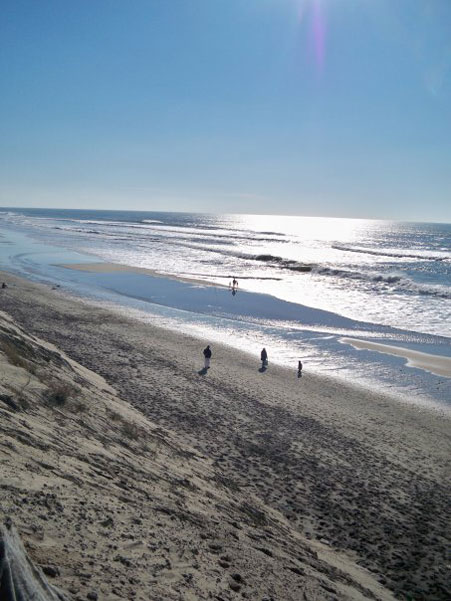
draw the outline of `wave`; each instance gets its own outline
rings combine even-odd
[[[257,235],[262,233],[254,232],[250,230],[236,230],[232,231],[222,227],[210,227],[206,226],[198,227],[189,227],[185,225],[181,225],[161,223],[161,225],[155,224],[154,228],[151,224],[140,226],[155,231],[162,234],[175,234],[175,237],[179,235],[187,236],[191,236],[195,239],[201,237],[212,240],[224,238],[240,242],[240,241],[265,242],[280,242],[284,243],[288,241],[282,235],[276,234],[279,238],[269,238],[265,236]]]
[[[287,235],[283,233],[279,232],[267,231],[260,231],[262,232],[257,232],[263,235],[270,235],[275,236],[286,237]]]
[[[91,224],[105,226],[121,226],[128,225],[130,222],[121,221],[103,220],[76,219],[67,219],[67,221],[71,221],[76,223],[85,224]],[[130,224],[133,225],[133,223]]]
[[[270,265],[293,271],[302,272],[311,272],[314,266],[311,264],[301,263],[295,260],[285,258],[269,254],[262,254],[254,255],[242,253],[229,253],[239,258],[267,263]]]
[[[58,226],[52,226],[52,230],[59,230],[69,234],[73,233],[76,234],[82,234],[87,235],[98,236],[105,239],[105,240],[110,239],[114,242],[119,241],[125,241],[127,242],[138,241],[141,239],[138,237],[134,237],[119,235],[115,232],[109,232],[102,230],[98,230],[81,228]],[[145,240],[148,241],[147,237]]]
[[[369,283],[387,285],[385,286],[393,285],[392,290],[400,292],[430,296],[447,299],[451,298],[451,291],[448,286],[422,284],[414,281],[399,274],[367,273],[363,272],[339,269],[328,267],[318,267],[313,270],[315,274],[323,276],[331,276],[337,278],[365,281]]]
[[[254,255],[253,258],[254,260],[263,262],[272,263],[287,269],[294,271],[304,272],[308,272],[312,271],[312,265],[300,263],[294,260],[289,259],[285,259],[281,257],[268,254]]]
[[[253,232],[246,231],[244,235],[227,233],[223,230],[215,230],[205,231],[206,228],[190,228],[169,226],[161,222],[161,225],[148,223],[136,224],[125,222],[120,225],[127,229],[137,229],[157,235],[162,239],[182,240],[180,241],[191,240],[194,242],[203,242],[207,245],[212,244],[236,244],[248,239],[254,242],[287,242],[283,239],[276,240],[269,238],[256,236]]]
[[[439,261],[444,261],[451,260],[449,253],[439,252],[432,254],[428,251],[423,252],[419,251],[415,253],[408,251],[403,252],[397,249],[377,249],[336,244],[332,244],[332,248],[343,251],[350,252],[373,255],[374,256],[381,256],[393,258],[410,258],[422,260]]]
[[[108,230],[121,230],[121,234],[128,230],[139,233],[143,233],[176,239],[183,241],[187,240],[191,237],[193,241],[199,241],[208,244],[237,244],[246,241],[269,243],[274,242],[284,243],[288,241],[283,233],[271,232],[259,232],[243,229],[231,229],[221,226],[209,226],[205,224],[201,226],[172,223],[168,223],[155,219],[145,219],[138,221],[120,221],[108,219],[88,219],[76,217],[44,216],[31,216],[20,213],[4,212],[4,218],[12,218],[13,222],[17,221],[22,225],[26,225],[65,230],[71,232],[97,235],[102,234],[108,237]],[[98,231],[95,226],[103,230]]]
[[[224,240],[233,241],[240,241],[251,238],[252,241],[263,242],[271,242],[275,239],[255,236],[255,234],[247,230],[242,230],[245,235],[235,234],[229,233],[227,230],[202,227],[203,228],[191,228],[184,226],[178,226],[170,225],[158,220],[145,219],[139,222],[102,220],[76,219],[63,218],[61,219],[43,217],[33,218],[36,219],[56,222],[63,221],[67,224],[72,223],[77,226],[90,225],[96,225],[104,228],[105,233],[110,228],[119,228],[131,230],[139,230],[143,232],[155,233],[160,237],[169,236],[175,239],[188,240],[192,237],[193,241],[204,241],[207,245],[214,241],[219,244],[225,244]],[[95,233],[100,233],[95,231],[79,229],[75,227],[68,225],[67,229],[71,229],[76,232]],[[280,238],[279,242],[286,242]],[[63,229],[56,226],[54,229]]]

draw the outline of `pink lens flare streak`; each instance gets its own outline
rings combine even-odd
[[[321,0],[314,0],[313,6],[312,25],[313,47],[316,64],[319,70],[322,70],[324,64],[325,54],[326,32],[326,26],[321,4]]]
[[[307,47],[308,53],[318,73],[322,72],[325,61],[326,47],[326,24],[325,13],[323,4],[323,0],[298,0],[296,5],[297,11],[297,22],[300,29],[304,27],[304,22],[307,29]]]

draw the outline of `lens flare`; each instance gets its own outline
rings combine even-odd
[[[326,23],[322,0],[299,0],[297,10],[297,17],[299,25],[307,21],[308,32],[307,37],[307,46],[308,52],[312,59],[318,71],[322,71],[325,60],[326,38]]]
[[[321,0],[314,0],[313,5],[312,25],[312,29],[314,53],[316,64],[319,69],[322,69],[324,64],[325,52],[325,42],[326,32],[324,14],[322,8]]]

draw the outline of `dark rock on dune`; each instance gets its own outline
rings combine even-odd
[[[294,566],[290,566],[286,569],[288,569],[294,573],[298,575],[305,575],[305,571],[302,569]]]
[[[235,592],[239,592],[241,589],[241,585],[238,583],[234,581],[231,581],[229,584],[231,590],[232,590]]]
[[[20,408],[18,404],[13,400],[12,396],[5,394],[0,394],[0,400],[8,406],[11,410],[16,411],[20,411]]]
[[[260,551],[269,557],[273,557],[273,552],[269,549],[261,547],[260,547],[256,549]]]
[[[55,577],[59,575],[60,573],[58,568],[54,566],[46,565],[47,566],[42,566],[42,570],[44,573],[46,575],[54,578]]]
[[[222,545],[216,543],[213,543],[209,544],[209,549],[214,552],[216,553],[222,550]]]

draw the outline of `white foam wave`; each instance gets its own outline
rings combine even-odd
[[[323,276],[331,276],[338,278],[366,281],[369,283],[379,284],[386,287],[391,286],[392,291],[407,292],[414,294],[425,295],[448,299],[451,298],[451,290],[448,286],[442,285],[423,284],[406,277],[401,274],[393,273],[369,272],[367,273],[358,271],[339,269],[327,267],[318,267],[313,270],[316,274]]]
[[[440,251],[436,252],[416,250],[415,251],[409,250],[404,251],[399,249],[379,249],[362,247],[340,244],[333,244],[331,248],[347,252],[366,254],[385,257],[405,259],[413,259],[433,261],[446,261],[451,260],[451,254],[448,252],[444,252]]]

